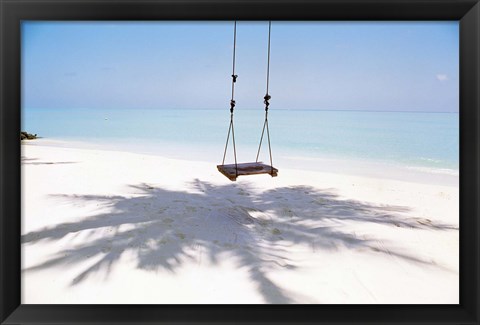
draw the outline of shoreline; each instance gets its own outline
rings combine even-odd
[[[303,170],[309,172],[314,172],[382,179],[388,179],[415,183],[459,187],[459,174],[458,170],[417,166],[407,166],[395,165],[391,163],[378,161],[359,159],[317,158],[302,156],[288,156],[280,154],[274,158],[274,166],[281,169]],[[31,142],[21,144],[40,146],[92,150],[99,150],[128,153],[188,161],[199,161],[203,163],[221,164],[220,158],[216,161],[206,157],[218,156],[218,152],[214,155],[210,146],[204,152],[197,148],[196,156],[192,158],[179,153],[178,146],[186,153],[189,145],[169,145],[166,153],[162,155],[156,150],[148,149],[148,145],[136,146],[134,141],[128,145],[124,143],[116,144],[110,144],[103,142],[96,143],[84,141],[39,138]]]

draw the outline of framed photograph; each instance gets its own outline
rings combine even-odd
[[[0,185],[0,324],[93,323],[166,324],[209,323],[259,324],[263,323],[368,324],[425,323],[478,324],[479,254],[479,151],[480,4],[476,1],[289,1],[104,1],[27,1],[1,0]]]

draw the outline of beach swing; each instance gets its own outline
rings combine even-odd
[[[278,169],[274,168],[272,162],[272,157],[268,124],[268,117],[269,101],[271,97],[268,92],[269,82],[270,49],[271,22],[269,22],[268,43],[267,78],[266,76],[266,95],[264,96],[265,112],[265,118],[262,132],[255,162],[241,163],[237,163],[234,131],[233,116],[235,104],[234,95],[235,84],[238,76],[235,73],[235,61],[236,39],[236,20],[234,23],[234,36],[233,59],[232,86],[232,94],[230,104],[230,122],[223,158],[221,165],[217,165],[217,169],[224,175],[232,181],[236,181],[238,176],[242,176],[262,174],[269,174],[273,177],[277,176]],[[263,138],[266,128],[270,159],[270,166],[258,161]],[[230,133],[232,134],[232,139],[235,163],[224,165],[225,158],[229,141]]]

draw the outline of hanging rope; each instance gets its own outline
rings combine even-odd
[[[232,139],[234,152],[235,166],[236,176],[238,176],[238,171],[236,151],[234,132],[233,115],[235,104],[234,95],[235,85],[238,75],[235,74],[236,39],[236,20],[234,23],[234,38],[233,51],[232,76],[231,74],[232,80],[232,86],[230,106],[230,123],[228,132],[227,137],[222,163],[224,165],[228,144],[229,140],[230,132],[232,133]]]
[[[257,163],[261,147],[264,134],[266,128],[267,132],[267,135],[269,150],[270,159],[271,173],[272,176],[274,172],[273,166],[271,148],[269,131],[268,122],[268,110],[270,105],[269,100],[272,98],[269,94],[269,78],[270,56],[270,50],[271,28],[271,21],[269,21],[268,45],[267,67],[266,88],[266,95],[264,96],[265,112],[265,119],[260,140],[259,147],[257,153],[256,161]]]

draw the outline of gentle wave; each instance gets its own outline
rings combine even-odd
[[[459,176],[459,170],[450,169],[444,168],[433,168],[423,167],[411,166],[405,167],[410,170],[428,173],[434,174],[438,174],[454,176]]]
[[[428,158],[424,157],[420,157],[419,160],[424,161],[436,163],[441,163],[441,161],[437,159]]]
[[[416,166],[411,166],[404,164],[381,161],[362,159],[345,159],[326,157],[324,157],[289,156],[285,155],[278,158],[288,163],[300,162],[309,163],[310,166],[315,166],[319,169],[327,167],[333,169],[330,167],[345,168],[345,166],[350,166],[358,170],[376,170],[380,169],[397,170],[405,170],[429,174],[444,175],[459,177],[459,169]]]

